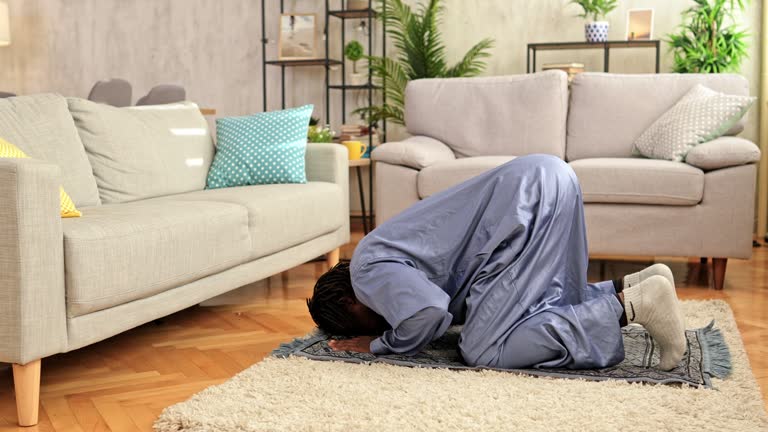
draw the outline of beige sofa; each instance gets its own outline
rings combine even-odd
[[[371,155],[376,162],[375,203],[378,224],[420,200],[518,156],[534,153],[553,154],[568,161],[580,180],[584,196],[590,254],[603,255],[713,257],[715,289],[722,289],[727,258],[750,258],[752,243],[756,165],[761,153],[756,145],[736,136],[744,127],[738,124],[727,135],[696,147],[682,163],[632,157],[632,143],[646,128],[698,82],[724,93],[748,95],[748,82],[737,75],[622,75],[586,73],[577,76],[569,89],[565,73],[549,72],[530,75],[484,78],[418,80],[407,86],[405,116],[410,139],[380,145]]]
[[[342,146],[309,144],[306,155],[308,183],[203,190],[215,148],[205,120],[194,103],[135,108],[116,108],[56,95],[39,95],[0,100],[0,137],[22,148],[32,159],[0,159],[0,361],[13,363],[19,421],[23,425],[36,424],[41,358],[83,347],[326,254],[330,265],[338,261],[338,248],[349,240],[347,154]],[[81,218],[63,219],[59,218],[59,185],[63,185],[83,214]]]

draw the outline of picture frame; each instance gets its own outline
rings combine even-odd
[[[654,9],[650,8],[639,8],[635,9],[631,9],[627,11],[627,26],[626,39],[629,41],[648,41],[653,39]]]
[[[285,13],[280,15],[280,30],[278,42],[278,58],[281,60],[301,60],[316,59],[319,57],[318,52],[317,15],[313,13]]]

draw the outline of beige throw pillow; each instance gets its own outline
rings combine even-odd
[[[68,98],[69,108],[93,170],[103,204],[126,202],[205,189],[208,171],[214,154],[214,146],[207,122],[195,103],[186,102],[163,105],[120,108],[75,98]]]
[[[650,158],[682,162],[693,147],[721,136],[734,126],[744,115],[755,101],[755,97],[722,94],[699,84],[692,89],[671,108],[652,124],[634,143],[634,153]]]

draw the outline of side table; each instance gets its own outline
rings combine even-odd
[[[369,176],[371,183],[369,187],[370,200],[368,210],[367,212],[364,194],[364,189],[362,179],[362,171],[360,167],[367,166],[372,169],[371,159],[367,158],[352,160],[349,161],[349,167],[356,169],[357,178],[362,214],[364,233],[368,234],[369,230],[373,229],[374,222],[373,215],[373,185],[372,187],[373,175]]]

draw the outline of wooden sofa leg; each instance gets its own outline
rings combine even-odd
[[[727,263],[727,258],[712,258],[713,268],[713,272],[714,286],[716,290],[722,290],[724,285],[724,281]]]
[[[326,261],[329,267],[330,268],[334,267],[339,262],[340,258],[340,248],[336,248],[338,249],[333,250],[326,254]]]
[[[13,364],[13,373],[15,392],[18,420],[19,426],[32,426],[38,423],[41,366],[41,360],[37,359],[24,365],[17,364]]]

